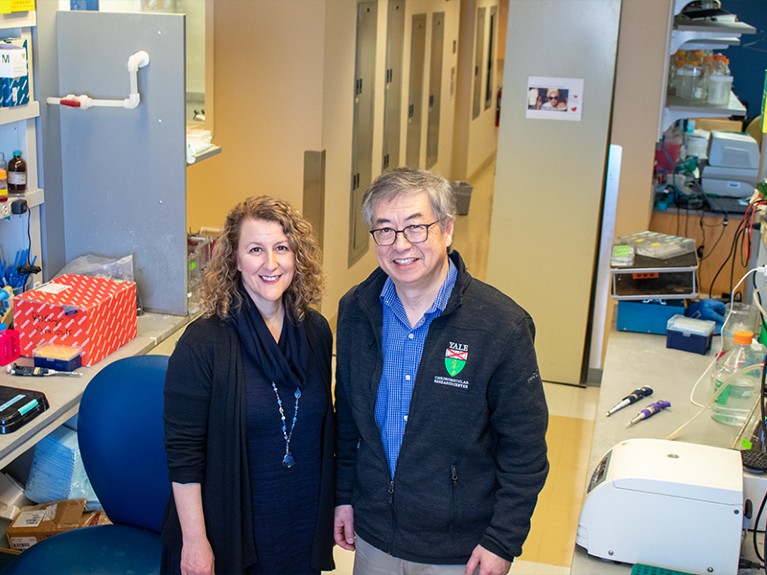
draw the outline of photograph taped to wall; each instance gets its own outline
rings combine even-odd
[[[526,118],[533,119],[580,121],[583,102],[583,78],[565,78],[539,77],[529,76],[528,81],[528,96],[526,102]]]

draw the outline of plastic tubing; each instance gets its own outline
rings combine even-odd
[[[135,109],[140,103],[140,95],[138,91],[138,79],[137,77],[138,69],[147,65],[150,59],[147,51],[140,51],[131,55],[128,59],[127,66],[130,77],[130,82],[131,90],[128,98],[122,99],[94,99],[86,95],[79,95],[69,94],[62,98],[52,97],[47,97],[46,102],[50,104],[82,109],[84,110],[93,107],[119,107],[129,109]]]
[[[682,431],[691,423],[712,406],[719,396],[729,385],[721,385],[713,394],[709,402],[702,407],[699,411],[680,426],[669,434],[665,439],[670,440],[677,439]],[[758,363],[743,367],[734,372],[731,377],[745,373],[756,368],[762,369],[763,365],[762,363]],[[758,385],[761,386],[761,377]],[[760,395],[761,397],[761,389],[759,389]]]

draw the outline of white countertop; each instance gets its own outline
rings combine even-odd
[[[0,373],[0,385],[11,386],[44,392],[49,403],[48,409],[13,432],[0,435],[0,470],[41,439],[77,413],[81,396],[92,377],[111,362],[121,358],[149,353],[158,344],[186,324],[189,319],[185,316],[180,316],[146,313],[138,318],[138,335],[133,339],[95,365],[88,367],[82,366],[76,370],[82,373],[82,377],[60,376],[34,377],[23,377],[7,374],[4,367]],[[31,360],[24,357],[17,361],[21,364],[31,364]]]
[[[617,331],[612,331],[609,335],[589,463],[589,477],[606,452],[622,440],[635,437],[666,438],[701,410],[690,401],[690,394],[697,380],[702,377],[693,397],[700,404],[707,404],[711,397],[710,369],[720,345],[719,337],[714,337],[711,350],[705,355],[665,348],[666,336]],[[676,439],[680,441],[731,448],[739,436],[740,428],[721,424],[711,419],[711,412],[708,410],[688,425]],[[584,549],[576,545],[571,570],[572,575],[630,573],[632,565],[620,564],[588,555]],[[607,410],[635,389],[646,385],[653,389],[653,394],[617,412],[610,417],[606,417]],[[628,428],[626,424],[645,406],[661,399],[669,400],[671,407]]]

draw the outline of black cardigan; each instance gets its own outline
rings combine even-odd
[[[165,390],[165,436],[170,482],[201,484],[207,534],[215,554],[217,574],[242,573],[257,560],[250,503],[250,483],[248,475],[243,372],[239,339],[235,329],[214,316],[193,321],[181,336],[169,361]],[[313,310],[306,314],[305,325],[309,345],[319,365],[327,396],[327,406],[321,439],[322,459],[319,512],[312,554],[312,567],[321,570],[333,570],[333,514],[334,510],[333,425],[331,386],[332,333],[324,317]],[[166,547],[180,553],[182,535],[175,505],[171,496],[163,531],[163,542]]]

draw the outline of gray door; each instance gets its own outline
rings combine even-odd
[[[412,29],[410,53],[410,81],[408,105],[408,116],[406,162],[407,166],[415,168],[420,167],[420,154],[422,125],[423,87],[426,40],[426,14],[417,14],[412,17]]]
[[[430,81],[429,90],[429,102],[427,126],[426,168],[430,168],[438,162],[439,144],[440,119],[442,76],[443,60],[444,28],[444,12],[433,13],[431,43]]]
[[[405,0],[391,0],[389,4],[387,27],[387,55],[384,99],[383,152],[382,165],[383,171],[399,167],[400,128],[402,89],[402,66],[404,46],[405,6]]]
[[[367,228],[361,217],[360,212],[363,195],[372,180],[372,166],[375,58],[377,15],[376,1],[358,2],[357,19],[357,31],[355,69],[353,131],[350,214],[349,247],[348,266],[352,266],[368,249],[369,237]]]
[[[482,76],[484,47],[486,8],[482,7],[477,10],[476,32],[475,41],[474,68],[472,108],[472,119],[479,117],[481,109],[482,88],[482,84],[481,80]]]
[[[485,54],[486,62],[485,99],[484,109],[488,109],[492,105],[494,89],[494,71],[496,59],[496,40],[497,14],[497,7],[493,6],[490,10],[490,15],[488,29],[488,38],[486,56]]]

